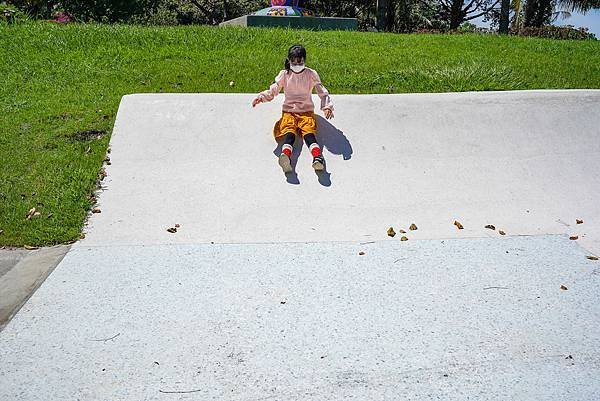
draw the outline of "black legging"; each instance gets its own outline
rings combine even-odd
[[[284,136],[283,143],[283,144],[287,144],[293,146],[293,144],[295,140],[295,135],[293,132],[289,132]],[[315,135],[311,133],[312,134],[308,134],[304,135],[304,140],[308,148],[309,146],[309,149],[311,145],[317,142],[316,139]]]

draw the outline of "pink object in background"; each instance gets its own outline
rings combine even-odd
[[[72,21],[73,20],[71,16],[63,12],[60,12],[55,15],[54,21],[60,23],[68,23]]]
[[[300,0],[271,0],[271,6],[285,6],[298,7],[299,1]]]

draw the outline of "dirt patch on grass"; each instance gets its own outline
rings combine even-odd
[[[79,131],[72,135],[73,139],[80,141],[85,141],[98,140],[103,138],[107,133],[105,130],[96,130],[92,129],[92,130]]]

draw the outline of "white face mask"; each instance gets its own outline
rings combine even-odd
[[[294,73],[299,73],[303,71],[305,69],[305,65],[303,64],[299,64],[301,65],[292,65],[290,66],[292,71],[296,72]]]

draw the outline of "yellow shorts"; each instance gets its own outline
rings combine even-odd
[[[300,132],[302,136],[309,134],[316,134],[317,130],[316,120],[313,112],[301,113],[282,112],[282,117],[275,125],[273,132],[275,138],[281,137],[290,132],[296,133]]]

